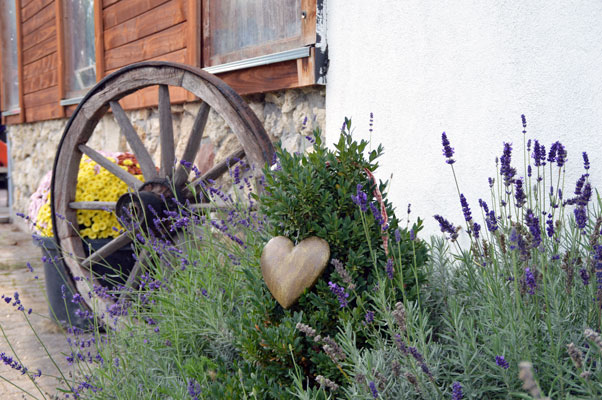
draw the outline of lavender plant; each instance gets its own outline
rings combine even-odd
[[[434,215],[450,245],[455,248],[455,262],[445,259],[432,271],[433,278],[445,297],[445,305],[439,309],[440,315],[434,321],[437,331],[433,337],[446,349],[447,367],[444,371],[447,380],[458,380],[465,388],[465,393],[476,393],[477,398],[502,398],[521,387],[518,379],[520,361],[529,361],[536,370],[542,393],[554,398],[578,397],[583,398],[598,398],[602,392],[602,386],[583,378],[574,369],[566,346],[570,343],[584,343],[582,332],[587,327],[601,327],[600,308],[600,289],[589,281],[599,270],[601,228],[600,201],[592,203],[593,191],[589,173],[590,167],[587,153],[581,153],[584,171],[576,183],[573,193],[565,188],[565,181],[568,152],[560,142],[551,143],[548,153],[542,142],[527,137],[526,120],[523,115],[523,159],[518,168],[512,162],[514,145],[504,142],[502,154],[496,161],[496,175],[488,179],[489,193],[478,201],[482,221],[480,225],[461,190],[450,160],[454,153],[447,135],[442,134],[442,145],[446,161],[451,167],[464,217],[463,224],[470,241],[470,250],[462,249],[457,240],[460,228],[439,215]],[[434,241],[435,252],[447,252],[445,243]],[[476,356],[479,362],[469,362]]]

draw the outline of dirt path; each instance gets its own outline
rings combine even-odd
[[[59,366],[66,371],[67,364],[64,354],[70,352],[65,336],[59,327],[48,319],[48,308],[45,295],[43,267],[40,260],[41,252],[32,242],[31,235],[20,230],[16,226],[9,224],[0,224],[0,294],[13,298],[16,290],[25,309],[34,309],[29,319],[35,330]],[[54,376],[58,375],[58,371],[31,329],[22,313],[4,301],[0,301],[0,324],[23,365],[32,371],[41,370],[43,375],[35,380],[50,400],[58,384]],[[37,398],[44,398],[30,380],[19,372],[0,362],[0,399],[5,400],[31,398],[5,380],[7,380],[26,390]],[[10,356],[14,355],[4,336],[0,334],[0,351]],[[26,265],[28,261],[35,270],[31,273]]]

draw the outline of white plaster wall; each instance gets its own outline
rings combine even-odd
[[[587,151],[590,156],[594,184],[602,182],[602,32],[602,1],[536,0],[482,1],[328,0],[327,29],[330,63],[326,89],[327,139],[334,142],[344,117],[352,117],[357,137],[368,138],[369,113],[373,111],[375,118],[372,141],[384,143],[385,153],[377,176],[384,180],[393,175],[390,197],[402,215],[408,202],[412,203],[413,215],[425,219],[426,233],[438,233],[438,224],[431,217],[438,212],[458,224],[463,220],[450,167],[444,163],[441,147],[441,132],[446,131],[456,151],[456,168],[462,192],[466,194],[474,213],[479,197],[488,198],[487,177],[495,174],[494,158],[501,155],[503,141],[509,141],[522,149],[521,114],[525,113],[528,123],[528,137],[538,137],[547,147],[558,139],[567,146],[571,176],[565,192],[574,190],[574,182],[581,172],[581,151]],[[523,160],[515,151],[513,159]]]

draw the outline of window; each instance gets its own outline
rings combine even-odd
[[[64,53],[65,95],[67,99],[77,99],[85,94],[88,89],[96,83],[96,63],[94,39],[94,0],[70,0],[68,1],[62,1],[63,13],[64,21],[63,19],[64,42],[65,46]],[[62,101],[63,105],[70,103]]]
[[[303,13],[300,0],[205,0],[204,9],[204,24],[203,39],[205,55],[204,67],[208,67],[278,53],[303,47],[302,27]]]
[[[19,114],[19,88],[18,67],[16,13],[15,4],[15,0],[0,0],[1,17],[0,26],[1,30],[0,35],[2,49],[0,51],[2,74],[2,86],[0,89],[2,96],[2,107],[3,115]]]

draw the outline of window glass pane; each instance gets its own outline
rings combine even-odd
[[[96,81],[95,61],[94,28],[94,13],[93,0],[72,0],[68,1],[62,1],[63,6],[64,18],[65,64],[65,79],[67,98],[80,96],[85,93],[86,89],[94,85]]]
[[[204,39],[206,46],[206,66],[215,65],[278,52],[303,46],[302,37],[301,0],[206,0]]]
[[[1,89],[3,97],[4,107],[4,111],[8,111],[19,107],[17,46],[16,19],[15,0],[0,0],[0,4],[2,23],[1,21],[2,30],[0,34],[2,49],[2,74],[3,84]]]

